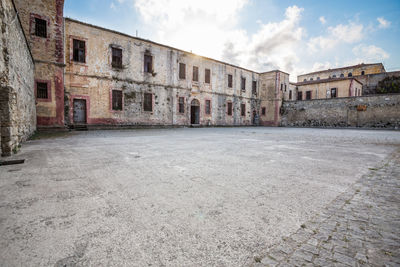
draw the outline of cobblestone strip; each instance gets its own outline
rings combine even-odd
[[[400,266],[400,151],[397,152],[382,167],[370,169],[369,174],[365,175],[350,188],[330,203],[324,212],[302,225],[298,231],[287,238],[283,238],[282,242],[271,247],[264,256],[254,259],[254,266]]]

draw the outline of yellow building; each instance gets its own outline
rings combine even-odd
[[[292,99],[288,98],[284,98],[287,100],[302,100],[321,99],[332,98],[347,97],[362,96],[362,83],[355,78],[329,78],[321,80],[313,81],[308,81],[296,83]]]
[[[339,78],[359,76],[382,73],[386,72],[384,67],[382,63],[377,63],[367,64],[361,63],[361,64],[350,66],[344,67],[325,70],[304,74],[297,77],[297,82],[301,82],[321,80],[325,79],[334,78]]]

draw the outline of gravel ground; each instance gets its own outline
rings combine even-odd
[[[20,153],[11,158],[26,158],[25,165],[0,166],[0,263],[5,266],[36,265],[118,265],[141,266],[151,265],[188,266],[234,266],[253,264],[255,256],[260,255],[283,237],[295,233],[301,225],[325,210],[328,205],[370,170],[380,165],[400,145],[400,133],[395,131],[383,131],[323,129],[267,128],[250,128],[237,128],[159,129],[94,131],[50,135],[24,143]]]

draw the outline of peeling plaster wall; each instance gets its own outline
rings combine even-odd
[[[11,0],[0,0],[0,26],[1,30],[0,45],[0,114],[1,144],[2,156],[9,156],[13,151],[16,152],[20,143],[28,138],[36,129],[36,116],[34,92],[34,66],[26,40],[18,18]]]
[[[360,127],[377,128],[400,129],[400,94],[394,94],[392,95],[380,95],[329,99],[302,101],[295,101],[285,102],[282,107],[282,115],[281,126],[321,127]]]
[[[68,124],[73,124],[73,99],[78,98],[86,99],[87,107],[87,124],[135,125],[190,125],[190,104],[196,98],[200,103],[200,125],[253,125],[253,112],[259,113],[260,109],[258,96],[252,94],[252,81],[258,81],[260,75],[254,72],[172,48],[129,36],[71,20],[65,18],[65,58],[66,120]],[[86,48],[86,54],[85,63],[73,62],[73,39],[85,40]],[[113,89],[122,90],[124,107],[122,111],[114,111],[111,107],[111,93]],[[113,68],[111,64],[113,46],[122,49],[122,69]],[[148,112],[143,110],[143,93],[153,93],[153,112]],[[152,55],[153,59],[153,73],[144,72],[144,53]],[[186,63],[186,79],[179,79],[179,63]],[[185,97],[185,113],[178,113],[178,97]],[[199,82],[193,82],[193,66],[197,66],[199,70]],[[205,114],[205,100],[211,100],[211,115]],[[233,116],[227,116],[227,101],[233,102]],[[205,82],[205,69],[211,69],[210,84]],[[233,88],[228,88],[227,74],[233,75]],[[246,77],[246,92],[241,91],[241,77]],[[243,102],[246,106],[245,116],[241,116],[240,106]]]

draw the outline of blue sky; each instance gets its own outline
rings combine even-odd
[[[400,0],[367,1],[310,1],[268,0],[204,0],[200,1],[176,0],[66,0],[64,14],[69,17],[133,35],[138,31],[138,36],[206,56],[211,57],[258,71],[267,71],[278,68],[291,74],[291,80],[295,80],[297,74],[323,69],[361,63],[383,62],[387,71],[400,70]]]

